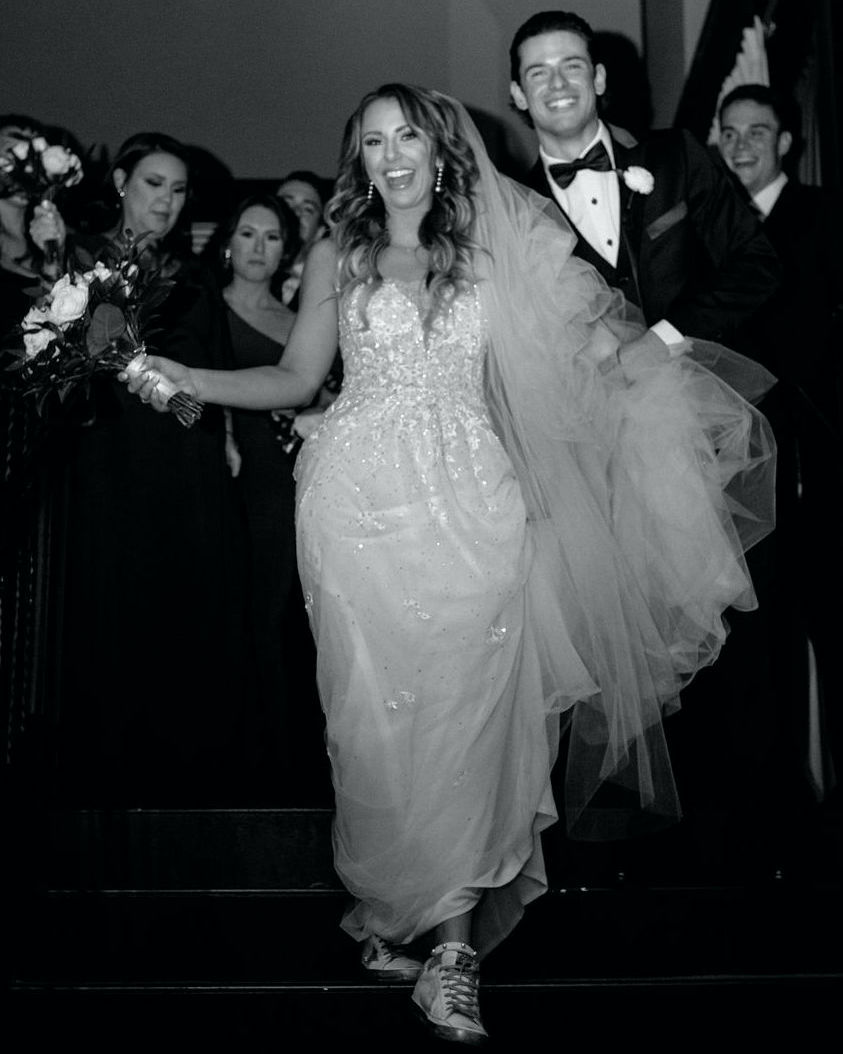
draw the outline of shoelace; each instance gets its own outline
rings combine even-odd
[[[389,943],[385,939],[373,934],[372,937],[372,953],[368,958],[369,962],[379,958],[387,965],[397,959],[399,955]]]
[[[443,997],[448,1013],[458,1013],[478,1023],[480,1019],[478,997],[478,965],[474,957],[464,954],[459,954],[454,965],[440,964],[438,968],[440,976]]]

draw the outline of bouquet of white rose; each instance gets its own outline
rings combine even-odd
[[[56,190],[72,186],[80,182],[83,176],[82,164],[78,156],[63,146],[49,144],[43,136],[27,132],[16,132],[14,141],[0,157],[0,195],[9,196],[15,193],[23,193],[31,200],[51,200]]]
[[[19,193],[24,194],[31,203],[51,203],[57,191],[78,184],[83,178],[82,163],[77,155],[63,146],[56,144],[49,144],[43,136],[27,131],[17,131],[9,146],[0,156],[0,197],[7,197]],[[56,262],[58,246],[55,241],[49,241],[44,248],[48,261]]]
[[[19,391],[37,396],[39,411],[54,392],[61,402],[80,385],[88,385],[95,374],[125,371],[133,376],[144,371],[145,346],[155,311],[166,298],[175,282],[160,271],[139,266],[140,241],[127,232],[119,258],[110,266],[78,252],[77,259],[87,270],[66,272],[24,318],[18,330],[23,342],[9,349],[16,360],[10,368],[19,372]],[[176,389],[162,376],[158,375],[158,391],[162,393],[179,421],[188,428],[202,413],[202,403]]]

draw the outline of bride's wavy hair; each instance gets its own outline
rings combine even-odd
[[[433,193],[433,203],[421,222],[419,233],[420,244],[429,251],[429,268],[426,283],[432,297],[425,325],[429,325],[439,312],[447,308],[456,293],[473,281],[473,255],[479,248],[472,236],[476,215],[474,187],[479,175],[474,154],[462,135],[458,113],[451,101],[440,93],[408,84],[388,83],[365,95],[345,126],[336,189],[325,211],[339,254],[339,295],[368,282],[374,288],[383,281],[377,262],[389,243],[384,203],[377,191],[369,195],[370,183],[363,158],[362,125],[367,106],[380,99],[395,99],[409,125],[424,135],[430,144],[432,162],[442,165],[441,188]]]

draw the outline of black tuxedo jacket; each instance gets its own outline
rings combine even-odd
[[[686,336],[724,341],[774,294],[780,279],[780,265],[756,215],[735,190],[725,171],[689,133],[678,130],[653,131],[646,142],[625,145],[612,135],[616,168],[621,169],[634,165],[646,168],[654,177],[654,190],[647,195],[631,191],[619,175],[622,230],[622,245],[616,270],[580,235],[574,252],[594,265],[611,285],[619,286],[628,298],[639,304],[649,326],[664,317]],[[527,184],[545,196],[553,198],[540,158],[529,175]]]
[[[843,388],[840,340],[843,321],[843,200],[840,195],[821,188],[804,186],[791,179],[784,187],[763,225],[766,234],[782,262],[783,280],[778,295],[765,307],[759,325],[752,325],[757,341],[766,344],[774,354],[770,366],[773,372],[803,389],[815,404],[836,419],[840,419],[840,400]]]
[[[765,233],[779,256],[783,266],[783,279],[781,291],[775,302],[791,316],[795,323],[819,335],[827,331],[835,311],[839,311],[843,305],[843,197],[818,187],[804,186],[791,179],[784,187],[763,225]]]

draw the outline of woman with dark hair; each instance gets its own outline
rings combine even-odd
[[[330,800],[330,783],[318,723],[319,712],[315,681],[315,657],[296,566],[294,511],[295,487],[293,476],[294,455],[287,449],[296,417],[292,410],[284,419],[291,428],[282,434],[274,415],[265,410],[235,409],[227,412],[226,455],[245,514],[250,576],[249,609],[256,656],[255,693],[250,738],[264,747],[263,784],[274,800],[313,804],[318,796]],[[241,368],[277,363],[282,356],[296,315],[272,294],[273,279],[295,259],[301,246],[298,219],[284,200],[266,193],[244,198],[217,230],[213,243],[226,311],[234,367]]]
[[[557,816],[549,782],[561,725],[568,732],[566,806],[569,829],[583,838],[619,837],[641,816],[665,824],[679,814],[661,722],[696,669],[714,659],[726,634],[720,614],[728,604],[754,602],[742,550],[767,529],[763,491],[744,520],[738,503],[745,470],[769,463],[764,421],[736,392],[688,355],[655,357],[641,338],[645,327],[590,265],[570,255],[576,237],[562,235],[537,196],[497,173],[465,108],[441,93],[394,83],[365,96],[346,126],[336,191],[328,210],[331,236],[313,245],[306,264],[300,312],[280,363],[228,373],[187,368],[154,356],[149,365],[204,401],[251,408],[300,404],[323,380],[338,332],[347,370],[343,390],[299,455],[296,471],[299,566],[314,639],[336,800],[334,865],[354,899],[341,924],[363,947],[362,964],[380,979],[416,979],[413,999],[438,1036],[470,1044],[486,1039],[477,1000],[478,960],[514,927],[528,902],[546,889],[540,834]],[[720,349],[709,349],[709,362],[721,358],[762,387],[773,380],[760,368]],[[152,375],[129,383],[142,399],[166,406]],[[406,946],[418,938],[434,944],[423,967]],[[613,809],[602,796],[604,785],[618,788]]]
[[[64,446],[66,519],[61,680],[61,727],[57,747],[68,796],[81,796],[86,804],[177,805],[231,801],[252,762],[240,756],[248,671],[241,512],[225,462],[223,410],[209,407],[192,429],[184,429],[174,418],[149,420],[121,385],[106,377],[97,377],[86,401],[68,406]],[[174,138],[152,131],[130,137],[118,150],[108,177],[114,217],[105,233],[72,240],[67,254],[84,271],[92,258],[108,264],[119,255],[124,235],[143,237],[140,264],[173,282],[147,343],[198,367],[222,369],[231,366],[223,304],[210,271],[189,254],[185,219],[190,177],[185,147]],[[160,635],[178,644],[157,662],[154,687],[142,683],[125,664],[126,648],[137,633]],[[213,654],[213,669],[195,671],[183,655]]]
[[[189,186],[189,152],[186,146],[169,135],[157,132],[143,132],[129,137],[119,148],[113,160],[106,178],[106,193],[111,195],[116,214],[104,236],[114,243],[127,230],[137,237],[145,236],[149,250],[160,256],[169,254],[179,258],[189,250],[187,205]]]

